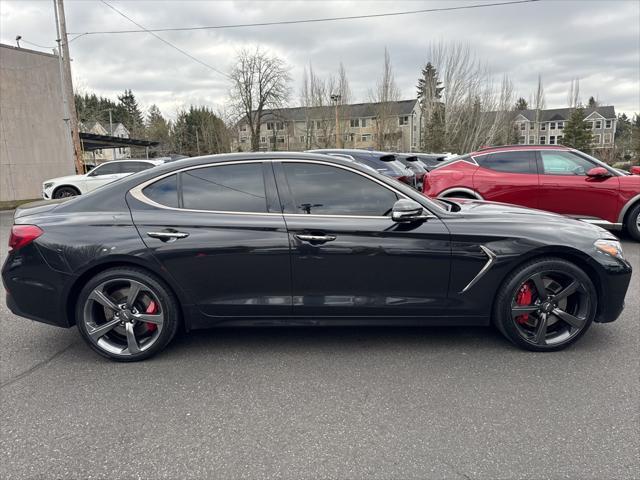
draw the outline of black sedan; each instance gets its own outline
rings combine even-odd
[[[63,327],[76,326],[88,345],[103,356],[122,361],[146,359],[166,347],[180,327],[187,330],[228,325],[494,325],[514,344],[534,351],[556,350],[571,344],[595,322],[612,322],[620,315],[632,272],[618,241],[604,229],[564,217],[509,205],[475,201],[432,200],[401,183],[352,162],[324,155],[276,152],[214,156],[180,160],[129,176],[81,197],[29,204],[17,210],[10,240],[11,249],[2,270],[9,308],[17,315]]]

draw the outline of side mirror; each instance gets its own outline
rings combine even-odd
[[[424,213],[424,207],[414,200],[406,199],[400,199],[393,204],[392,215],[392,220],[395,222],[411,222],[428,218]]]
[[[640,175],[640,166],[634,166],[630,167],[630,173],[633,175]]]
[[[595,167],[587,171],[586,175],[589,177],[602,178],[611,177],[612,175],[611,174],[606,168],[602,167]]]

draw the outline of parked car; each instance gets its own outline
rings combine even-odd
[[[418,159],[426,170],[429,171],[438,166],[444,161],[453,155],[444,153],[440,154],[424,153],[419,153],[418,152],[407,154],[417,157]]]
[[[54,199],[77,196],[91,191],[99,187],[112,182],[128,175],[151,168],[164,162],[163,160],[157,160],[137,159],[135,160],[129,160],[109,161],[93,167],[85,174],[53,178],[43,182],[42,193],[44,199]]]
[[[393,178],[416,188],[417,184],[415,173],[399,162],[395,155],[391,153],[358,149],[317,149],[315,150],[309,150],[308,153],[320,153],[332,156],[336,156],[357,162],[372,168],[382,174]]]
[[[423,162],[416,156],[412,154],[400,154],[396,153],[394,154],[398,161],[415,174],[416,182],[416,189],[422,192],[423,177],[428,171]]]
[[[504,202],[545,210],[566,215],[611,229],[625,228],[632,237],[640,241],[640,176],[625,175],[597,159],[577,150],[561,146],[523,146],[519,145],[488,148],[448,160],[425,176],[422,193],[431,197],[466,198]]]
[[[10,251],[1,272],[10,310],[20,316],[64,327],[76,325],[83,339],[98,353],[115,360],[132,361],[153,356],[170,342],[180,325],[188,331],[206,327],[233,325],[489,325],[492,320],[504,335],[519,347],[539,351],[558,350],[576,341],[595,322],[612,322],[621,314],[632,271],[615,236],[599,227],[542,211],[495,203],[429,199],[409,186],[338,157],[290,152],[267,152],[198,157],[170,163],[133,175],[77,198],[27,204],[16,211],[9,242]]]

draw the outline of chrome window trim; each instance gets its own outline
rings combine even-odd
[[[144,195],[143,189],[154,183],[172,175],[187,171],[204,168],[219,166],[252,163],[261,163],[268,162],[272,163],[276,161],[284,163],[309,163],[325,165],[350,171],[371,180],[405,199],[410,199],[405,194],[369,175],[349,167],[320,160],[286,159],[280,158],[270,158],[268,159],[254,159],[220,162],[211,163],[186,167],[166,173],[148,180],[130,189],[129,192],[133,197],[142,202],[157,208],[183,212],[206,213],[220,214],[264,216],[292,216],[313,217],[336,218],[354,218],[387,219],[391,220],[391,216],[340,215],[318,214],[302,214],[258,212],[246,212],[190,209],[175,207],[171,207],[157,203]],[[431,212],[424,207],[428,218],[438,218]]]

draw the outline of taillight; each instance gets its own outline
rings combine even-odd
[[[8,245],[10,250],[17,250],[27,245],[36,239],[44,233],[38,226],[32,225],[13,225],[12,227]]]

